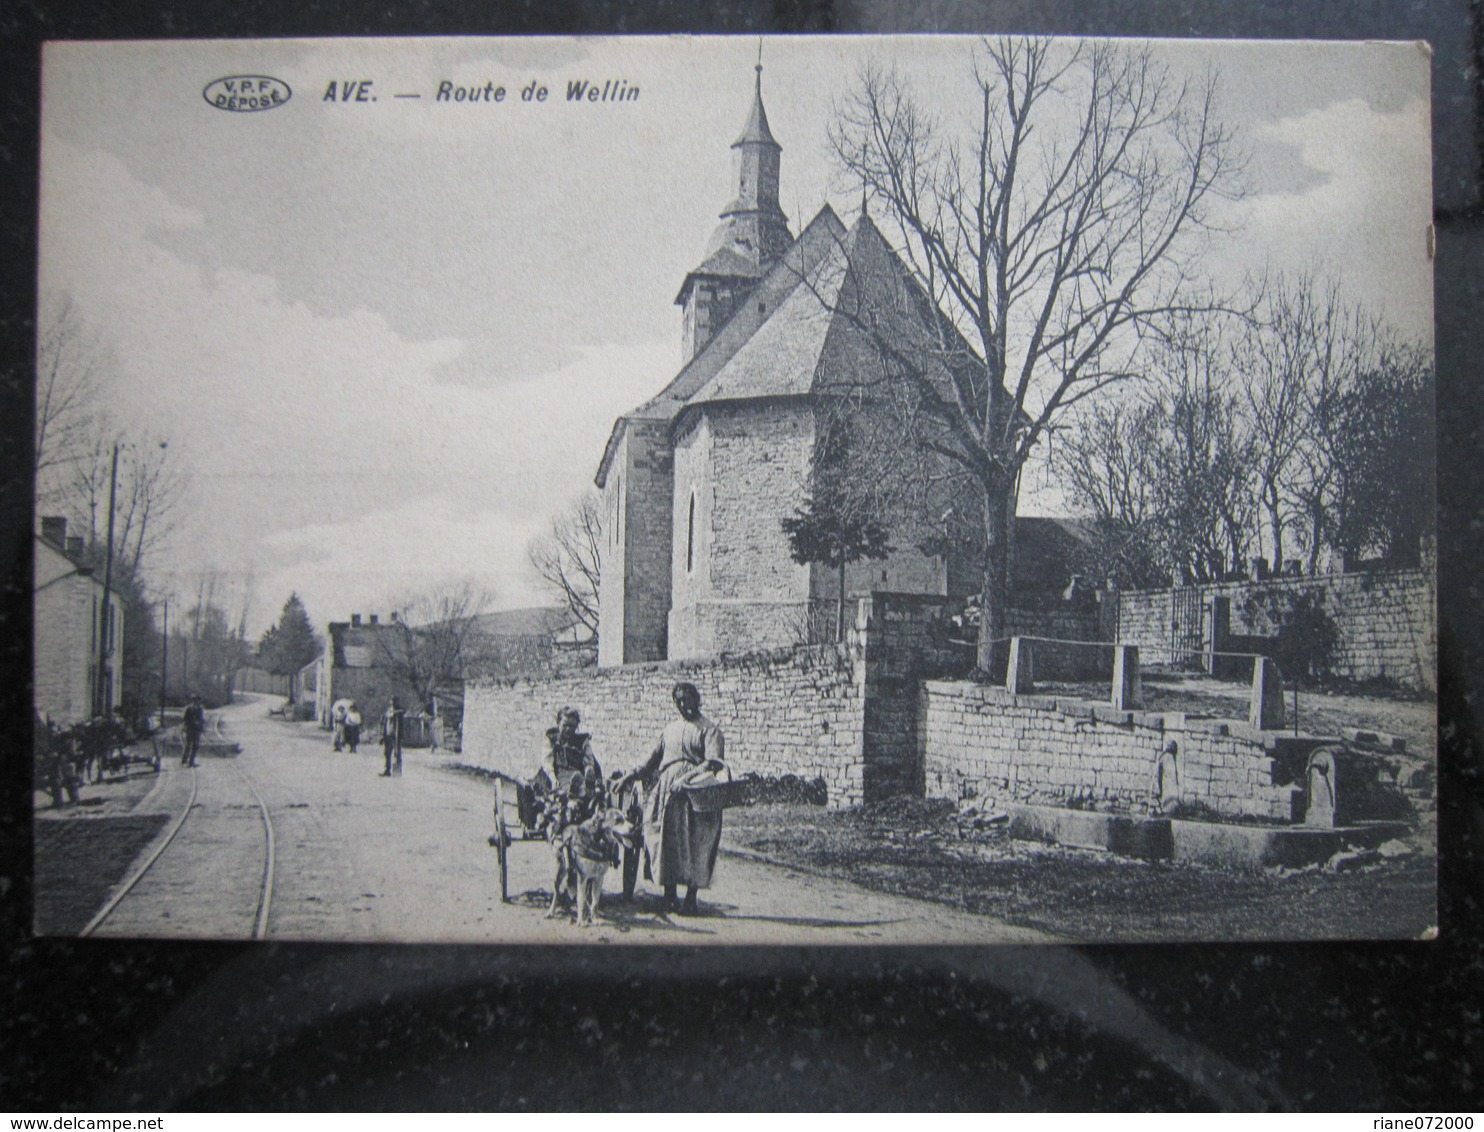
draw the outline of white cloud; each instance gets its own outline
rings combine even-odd
[[[1248,202],[1243,240],[1249,246],[1266,248],[1275,266],[1300,270],[1316,266],[1340,279],[1355,299],[1380,312],[1409,334],[1431,334],[1431,269],[1426,250],[1427,227],[1431,220],[1430,131],[1427,104],[1415,99],[1395,114],[1376,112],[1362,99],[1349,99],[1275,122],[1253,131],[1258,145],[1271,141],[1296,148],[1304,164],[1322,174],[1322,178],[1302,191],[1259,193]]]
[[[165,570],[184,577],[205,567],[254,572],[264,602],[274,608],[294,588],[340,617],[346,604],[374,599],[396,578],[405,589],[418,577],[470,576],[501,594],[531,597],[523,548],[552,513],[589,484],[612,419],[662,385],[675,365],[673,343],[572,347],[570,362],[551,372],[486,385],[449,383],[442,375],[466,350],[458,338],[409,342],[372,311],[331,318],[282,300],[273,278],[227,269],[209,273],[172,255],[150,237],[157,228],[197,223],[199,218],[135,179],[116,158],[57,142],[47,147],[47,175],[64,188],[46,198],[44,287],[65,280],[81,307],[123,361],[110,389],[116,413],[166,439],[190,475],[191,489]]]

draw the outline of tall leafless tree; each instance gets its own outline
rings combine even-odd
[[[1051,453],[1051,468],[1071,503],[1095,521],[1098,575],[1105,570],[1122,585],[1145,586],[1216,578],[1241,566],[1254,534],[1255,503],[1251,436],[1228,352],[1208,328],[1188,326],[1151,350],[1148,359],[1151,382],[1083,407],[1059,432]]]
[[[114,500],[115,515],[114,548],[117,562],[136,572],[152,549],[156,549],[172,530],[177,506],[183,496],[184,484],[165,442],[133,441],[121,433],[110,434],[99,428],[71,461],[66,498],[72,511],[83,517],[87,527],[89,546],[95,548],[105,541],[110,497]],[[117,467],[118,482],[114,490],[112,452],[116,444],[122,454]]]
[[[393,620],[376,634],[380,663],[414,691],[422,708],[436,702],[440,696],[454,696],[463,683],[466,648],[479,618],[491,603],[489,594],[468,582],[418,592],[393,603]]]
[[[97,337],[88,329],[76,304],[66,295],[48,294],[43,297],[38,323],[36,411],[34,470],[38,501],[49,506],[65,493],[70,477],[67,470],[90,448],[99,393],[106,368],[106,352]]]
[[[1138,373],[1140,347],[1162,318],[1218,305],[1202,284],[1198,260],[1214,227],[1212,203],[1235,194],[1236,156],[1230,134],[1214,115],[1214,77],[1191,83],[1155,62],[1149,52],[1111,43],[1070,43],[1006,38],[983,42],[973,73],[972,125],[961,135],[927,113],[903,77],[868,69],[841,109],[831,135],[836,158],[893,229],[926,306],[945,315],[922,345],[877,339],[897,381],[912,388],[919,443],[965,470],[976,487],[983,518],[983,604],[978,651],[980,668],[989,669],[1006,625],[1009,544],[1020,472],[1035,446],[1067,409]]]
[[[1376,327],[1363,311],[1344,302],[1338,283],[1307,274],[1276,280],[1266,294],[1258,317],[1249,326],[1238,347],[1238,363],[1246,377],[1246,410],[1253,436],[1253,461],[1264,528],[1264,542],[1277,570],[1290,558],[1303,554],[1312,573],[1325,544],[1335,468],[1334,447],[1340,400],[1376,340]]]
[[[598,585],[601,572],[605,531],[602,500],[590,490],[553,519],[549,531],[532,540],[528,548],[529,560],[552,594],[570,614],[575,625],[592,643],[596,642],[599,630]]]

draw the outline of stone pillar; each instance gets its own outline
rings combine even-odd
[[[1134,710],[1142,708],[1142,695],[1138,645],[1114,645],[1114,660],[1111,703],[1114,710]]]
[[[1306,771],[1306,783],[1307,803],[1304,824],[1311,827],[1332,828],[1337,824],[1338,798],[1336,775],[1337,762],[1331,749],[1321,748],[1311,754]]]
[[[1285,722],[1283,681],[1277,665],[1271,658],[1259,657],[1254,663],[1248,722],[1251,726],[1265,730],[1281,729]]]
[[[1034,691],[1033,646],[1029,639],[1017,636],[1011,639],[1005,686],[1012,694],[1028,694]]]
[[[1158,813],[1168,815],[1173,814],[1180,809],[1181,791],[1179,778],[1178,747],[1177,741],[1169,740],[1155,763],[1153,787],[1154,802]]]
[[[1234,661],[1240,663],[1239,658],[1227,658],[1214,655],[1226,650],[1230,641],[1230,598],[1213,594],[1207,597],[1203,617],[1203,640],[1206,654],[1203,658],[1203,666],[1209,675],[1222,676],[1228,673]]]

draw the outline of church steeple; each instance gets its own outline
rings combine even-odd
[[[793,241],[779,199],[781,147],[771,133],[761,94],[762,65],[760,44],[752,105],[740,137],[733,143],[735,196],[720,214],[721,222],[711,236],[703,261],[687,276],[676,301],[685,308],[684,354],[687,361],[702,349],[761,275],[786,251]]]
[[[761,91],[762,66],[760,45],[758,62],[755,68],[755,87],[753,103],[741,134],[733,144],[736,196],[721,213],[724,223],[712,240],[712,246],[719,246],[718,237],[723,237],[763,268],[772,263],[791,243],[786,218],[779,203],[780,163],[781,147],[770,131]]]

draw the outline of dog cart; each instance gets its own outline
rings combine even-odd
[[[601,802],[605,797],[602,786],[594,790],[587,789],[580,773],[562,776],[563,780],[540,792],[535,786],[499,771],[494,771],[493,833],[487,841],[496,850],[501,902],[509,902],[509,853],[514,844],[529,842],[549,843],[549,832],[554,822],[559,827],[584,818],[590,813],[595,802]]]

